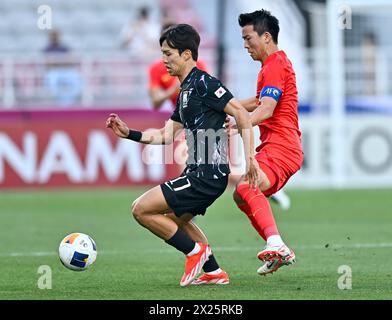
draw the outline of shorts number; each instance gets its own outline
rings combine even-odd
[[[169,181],[164,183],[168,186],[168,187],[174,191],[180,191],[187,188],[191,186],[191,184],[189,180],[186,176],[183,176]],[[170,182],[171,186],[169,184]],[[173,186],[176,185],[176,187]]]

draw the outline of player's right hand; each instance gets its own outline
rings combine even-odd
[[[260,179],[261,175],[259,166],[255,158],[253,156],[252,158],[247,165],[246,177],[245,180],[248,181],[249,185],[250,189],[254,189],[258,188],[259,182],[260,184]]]
[[[125,122],[121,120],[119,116],[117,114],[111,113],[107,119],[106,122],[106,126],[107,128],[111,128],[116,135],[123,138],[127,137],[129,133],[129,129]]]

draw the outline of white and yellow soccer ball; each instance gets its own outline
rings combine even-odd
[[[89,236],[83,233],[71,233],[64,238],[61,242],[59,246],[59,257],[62,264],[67,268],[71,270],[77,271],[81,271],[85,270],[91,266],[95,261],[97,257],[97,248],[94,240]]]

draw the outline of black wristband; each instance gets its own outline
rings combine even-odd
[[[127,137],[125,138],[128,139],[138,142],[141,140],[142,136],[142,132],[139,131],[129,130],[129,133]]]

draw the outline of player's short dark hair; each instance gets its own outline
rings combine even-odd
[[[253,25],[254,29],[260,37],[265,31],[270,33],[274,42],[278,45],[278,36],[280,29],[279,24],[279,20],[268,11],[261,9],[263,10],[258,10],[251,13],[244,13],[239,15],[238,21],[240,26],[243,27],[247,25]]]
[[[198,56],[198,49],[200,42],[200,37],[197,31],[191,26],[187,24],[177,24],[170,27],[163,32],[159,40],[160,46],[162,46],[162,44],[165,40],[170,48],[177,49],[181,55],[187,49],[191,51],[193,60],[197,62]]]

